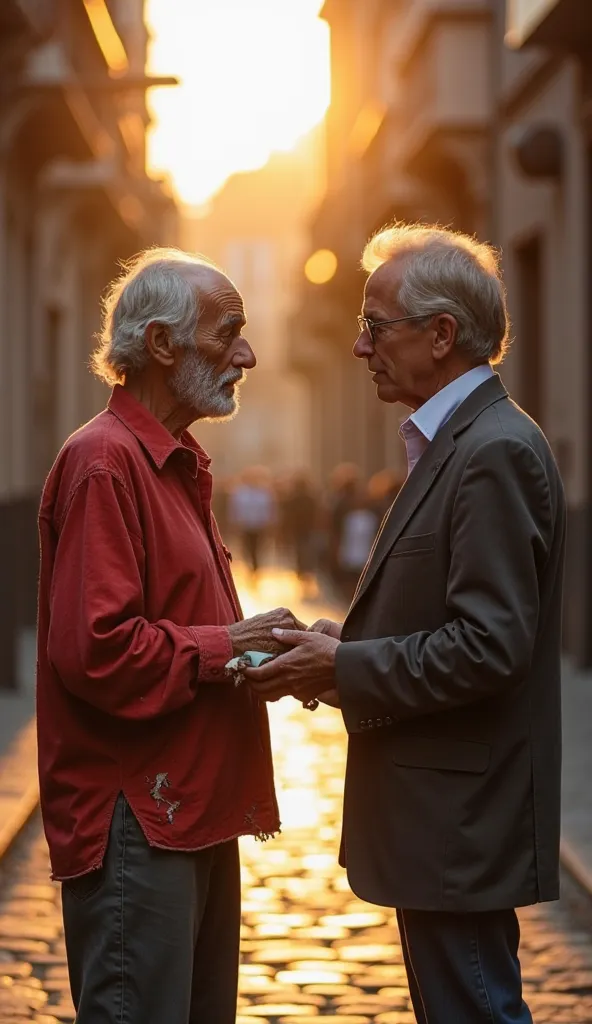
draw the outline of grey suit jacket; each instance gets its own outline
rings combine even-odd
[[[473,391],[436,435],[414,469],[384,521],[345,622],[337,655],[337,685],[349,739],[342,850],[351,886],[363,899],[381,905],[429,910],[476,911],[507,908],[557,898],[560,794],[560,642],[566,506],[560,477],[548,443],[536,424],[510,400],[497,374]]]

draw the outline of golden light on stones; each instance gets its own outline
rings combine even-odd
[[[385,914],[381,911],[368,911],[366,912],[349,913],[340,915],[324,916],[320,918],[320,925],[339,926],[349,929],[357,929],[381,926],[385,923]]]
[[[283,970],[278,972],[276,976],[277,981],[283,984],[302,986],[325,983],[337,985],[346,983],[348,979],[347,975],[338,971],[329,969],[321,969],[317,966],[314,970],[311,966],[305,970]]]
[[[309,257],[305,264],[304,271],[306,277],[311,283],[319,285],[325,284],[333,278],[337,270],[338,262],[336,255],[331,250],[325,249],[319,249]]]
[[[402,960],[393,913],[364,903],[351,893],[344,870],[337,863],[346,743],[341,713],[321,706],[314,715],[304,714],[296,701],[286,700],[269,706],[282,830],[277,840],[263,845],[250,840],[241,840],[243,889],[242,966],[237,1024],[260,1019],[272,1024],[309,1024],[330,1017],[332,1024],[373,1024],[383,1013],[397,1012],[399,1024],[408,1024],[409,1000],[393,990],[401,983]],[[297,595],[290,594],[293,584],[287,573],[272,579],[263,575],[257,595],[241,586],[241,597],[250,614],[285,603],[298,609]],[[299,617],[305,619],[311,608],[301,608]],[[381,994],[390,985],[392,994]]]

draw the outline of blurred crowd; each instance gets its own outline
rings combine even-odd
[[[303,597],[316,597],[319,576],[329,578],[343,599],[349,601],[369,554],[380,524],[403,483],[402,478],[392,470],[384,469],[365,481],[355,463],[344,463],[335,467],[324,487],[317,486],[305,471],[275,476],[265,466],[249,466],[236,478],[216,482],[213,498],[213,508],[222,536],[231,549],[243,559],[255,579],[264,563],[287,564],[295,570],[303,585]]]

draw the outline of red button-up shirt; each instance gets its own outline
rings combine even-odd
[[[177,440],[121,386],[115,386],[108,408],[67,440],[47,480],[40,508],[41,562],[38,637],[38,730],[41,806],[55,879],[72,877],[102,865],[115,800],[123,791],[151,845],[178,850],[195,850],[245,834],[273,833],[279,828],[266,711],[246,684],[237,688],[224,676],[224,665],[233,655],[227,626],[242,616],[225,551],[210,511],[212,480],[207,456],[187,431]]]

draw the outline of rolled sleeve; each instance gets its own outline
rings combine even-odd
[[[233,656],[233,649],[229,631],[226,626],[202,626],[200,627],[191,627],[191,632],[198,647],[199,654],[198,671],[198,683],[225,679],[224,667]]]

